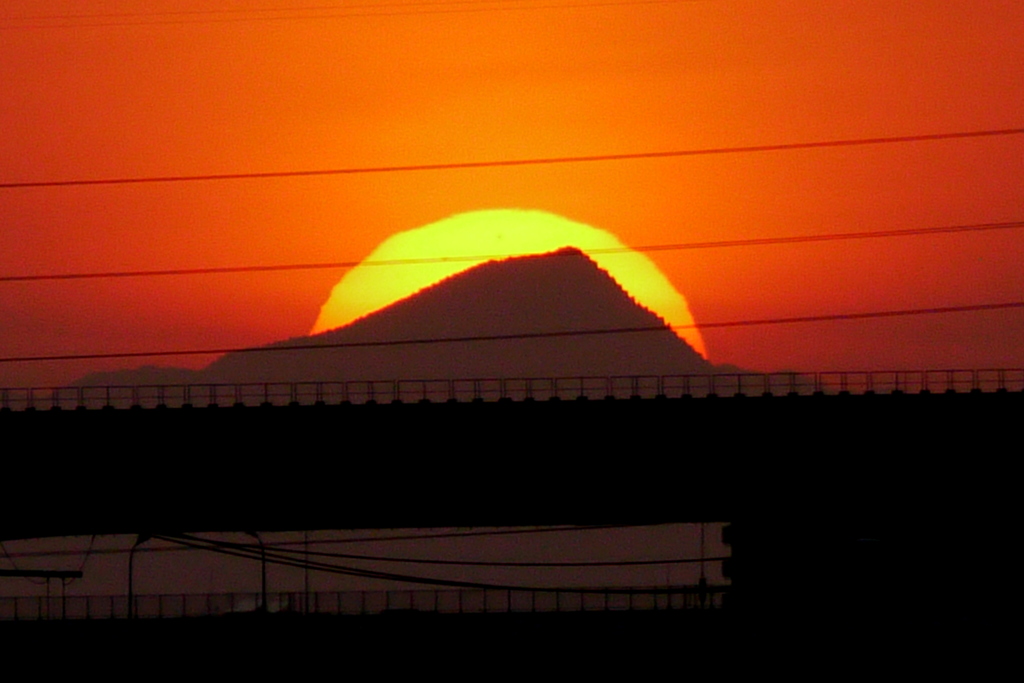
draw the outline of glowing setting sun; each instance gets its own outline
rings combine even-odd
[[[648,257],[628,248],[609,232],[540,211],[518,210],[489,210],[456,215],[428,225],[391,236],[369,255],[363,263],[348,272],[334,288],[311,332],[315,334],[344,325],[442,280],[486,261],[518,256],[551,252],[567,247],[575,247],[587,254],[604,270],[610,274],[637,303],[657,314],[700,354],[705,355],[703,342],[684,299]]]
[[[0,387],[60,386],[88,373],[148,364],[203,368],[221,354],[147,357],[152,351],[250,348],[341,326],[478,262],[575,246],[588,253],[637,300],[675,326],[702,325],[676,331],[709,361],[760,371],[1024,367],[1023,309],[993,306],[1024,301],[1024,106],[1024,2],[938,2],[709,0],[690,2],[397,2],[169,0],[7,1],[0,12],[0,356]],[[920,315],[844,317],[912,310]],[[383,265],[413,258],[431,263]]]

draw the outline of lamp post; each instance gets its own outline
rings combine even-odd
[[[260,545],[261,553],[261,600],[260,611],[266,613],[267,611],[267,580],[266,549],[264,543],[256,531],[246,531],[245,533],[255,538]]]
[[[151,539],[151,534],[139,534],[129,553],[128,586],[128,619],[134,619],[136,615],[135,613],[134,598],[133,572],[134,552],[140,545]]]

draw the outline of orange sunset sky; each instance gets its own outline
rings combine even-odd
[[[6,0],[0,10],[0,183],[271,172],[649,152],[1024,128],[1024,4],[1016,0],[704,0],[669,2],[320,0],[91,2]],[[389,235],[465,211],[508,207],[546,210],[612,232],[630,246],[1024,221],[1024,134],[851,147],[502,168],[95,186],[0,188],[0,276],[360,260]],[[650,256],[687,299],[697,323],[1024,301],[1024,229],[1002,229],[915,237],[653,252]],[[308,333],[342,270],[38,282],[0,282],[0,357],[249,346]],[[1024,367],[1024,309],[1002,311],[705,330],[709,360],[764,371]],[[138,366],[146,359],[51,363],[0,363],[0,387],[68,382],[88,371]],[[190,357],[155,361],[198,368],[212,358]]]

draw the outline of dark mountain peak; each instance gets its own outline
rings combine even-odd
[[[714,368],[667,327],[663,319],[635,302],[612,277],[578,249],[562,249],[555,252],[487,262],[450,277],[348,325],[313,336],[295,338],[242,352],[228,353],[203,370],[146,369],[89,377],[78,383],[93,384],[116,377],[118,384],[140,384],[163,378],[192,383],[224,383],[420,379],[444,379],[691,374],[712,372]]]
[[[326,346],[323,350],[286,350],[229,354],[206,369],[211,381],[266,381],[502,377],[632,374],[663,374],[708,372],[713,367],[668,329],[661,318],[636,303],[606,271],[577,249],[564,249],[547,254],[518,257],[481,264],[448,278],[346,326],[310,337],[301,337],[269,345],[268,349],[302,345]],[[584,335],[564,334],[574,332],[591,332]]]
[[[609,274],[577,248],[566,248],[554,252],[487,262],[447,278],[385,308],[343,327],[315,336],[316,342],[331,343],[353,339],[417,339],[425,337],[490,336],[666,325],[664,320],[636,303]]]

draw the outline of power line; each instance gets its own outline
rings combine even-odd
[[[385,543],[391,541],[408,541],[501,536],[605,530],[646,528],[665,525],[671,523],[651,523],[649,524],[620,524],[555,526],[517,529],[494,529],[380,536],[363,536],[352,538],[326,539],[316,539],[308,541],[290,541],[264,542],[266,548],[281,547],[280,552],[304,553],[305,551],[293,551],[282,547],[293,545],[330,545],[356,543]],[[75,556],[83,554],[81,550],[60,550],[32,551],[8,553],[0,540],[0,547],[13,564],[14,558],[29,558]],[[179,552],[185,549],[178,546],[156,547],[145,546],[135,549],[137,553]],[[131,551],[130,547],[91,550],[92,555],[126,554]]]
[[[520,590],[541,592],[568,591],[577,593],[624,594],[686,592],[667,588],[649,588],[631,589],[615,588],[539,587],[452,580],[362,569],[347,566],[311,561],[303,561],[281,556],[271,551],[264,554],[257,546],[252,551],[236,548],[229,544],[201,539],[183,534],[174,536],[154,535],[153,538],[231,556],[296,568],[353,576],[409,583],[463,588],[505,590]]]
[[[429,0],[412,2],[385,2],[361,4],[321,4],[293,7],[272,6],[239,8],[184,10],[172,10],[145,12],[108,12],[10,16],[0,18],[5,21],[31,21],[85,19],[101,19],[167,17],[203,17],[221,15],[231,16],[268,14],[289,12],[294,13],[312,11],[317,11],[389,8],[395,7],[402,8],[444,6],[454,6],[490,4],[501,0]]]
[[[427,539],[483,537],[562,532],[573,532],[660,526],[668,523],[660,522],[647,524],[619,524],[558,526],[517,529],[492,529],[465,531],[443,532],[424,534],[407,534],[384,536],[367,536],[344,539],[322,539],[309,541],[308,544],[367,543],[374,543],[384,541],[401,541]],[[305,545],[307,541],[292,541],[269,545]]]
[[[255,22],[348,19],[421,15],[434,15],[580,8],[585,9],[623,6],[689,4],[708,0],[592,0],[580,2],[518,2],[514,0],[456,0],[447,2],[384,3],[379,5],[329,6],[312,6],[300,8],[256,8],[228,10],[205,10],[140,13],[73,14],[59,15],[30,15],[18,17],[7,17],[2,20],[18,22],[68,22],[64,23],[28,23],[0,26],[0,30],[64,28],[90,28]],[[99,19],[91,24],[81,20]],[[125,20],[133,17],[139,18],[135,21]],[[374,11],[381,7],[388,11]]]
[[[606,328],[600,329],[470,336],[437,338],[425,338],[320,344],[283,344],[261,347],[246,347],[128,352],[1,357],[0,363],[65,361],[175,356],[220,355],[231,353],[257,353],[419,345],[575,337],[656,332],[689,329],[705,329],[821,322],[988,311],[1024,308],[1024,301],[881,311],[861,312],[715,322],[673,326],[666,325],[625,328]]]
[[[515,254],[503,254],[427,257],[421,258],[239,266],[148,270],[88,272],[0,276],[0,283],[150,277],[181,276],[310,270],[325,270],[348,269],[358,266],[391,266],[482,261],[530,256],[535,254],[524,252]],[[958,233],[970,233],[1024,228],[1024,220],[1006,222],[876,231],[870,231],[728,240],[659,244],[630,247],[579,250],[588,255],[637,252],[655,252],[795,244],[834,241],[923,236]],[[549,256],[559,256],[557,251]]]
[[[12,556],[7,550],[2,540],[0,542],[0,549],[15,571],[20,571]],[[32,584],[41,585],[47,582],[46,578],[37,580],[34,577],[25,577]]]
[[[927,308],[820,315],[734,321],[705,323],[685,326],[673,326],[673,329],[702,329],[804,323],[912,316],[1000,310],[1024,308],[1024,301]]]
[[[278,272],[283,271],[328,269],[332,270],[353,268],[362,262],[356,261],[311,263],[257,266],[252,265],[248,266],[170,269],[166,270],[116,271],[34,275],[0,276],[0,282],[22,282],[68,280],[174,276],[260,272]],[[446,259],[412,259],[374,263],[370,265],[399,265],[432,262],[440,262]],[[452,257],[449,261],[472,260],[469,258]]]
[[[564,562],[530,562],[496,561],[445,560],[425,558],[413,558],[330,552],[280,548],[276,552],[283,556],[294,555],[323,557],[339,559],[370,561],[403,564],[418,564],[456,566],[503,567],[514,568],[532,567],[543,568],[555,568],[616,567],[698,563],[706,561],[715,561],[725,559],[724,557],[704,558],[676,558],[652,560],[586,561]],[[255,544],[219,542],[223,545],[260,553],[260,546]]]
[[[350,342],[334,344],[291,344],[262,347],[239,347],[211,349],[172,350],[148,352],[129,352],[12,357],[0,358],[0,363],[50,361],[88,360],[146,357],[184,356],[193,355],[218,355],[230,353],[241,353],[295,351],[322,349],[377,347],[448,343],[566,337],[661,331],[669,331],[669,327],[664,325],[632,328],[616,328],[553,332],[523,333],[503,335],[481,335],[458,337],[358,342]]]
[[[634,160],[801,150],[990,137],[1017,135],[1024,134],[1024,128],[1012,128],[946,133],[778,144],[612,154],[423,164],[356,167],[310,170],[191,175],[179,175],[47,181],[24,181],[0,183],[0,189],[44,188],[82,186],[117,185],[255,179],[287,178],[384,173],[455,170]]]
[[[652,252],[663,251],[776,245],[834,241],[921,236],[967,232],[977,232],[1006,229],[1024,228],[1024,221],[1007,221],[1009,222],[942,226],[936,227],[838,233],[826,233],[822,234],[712,241],[660,245],[638,246],[634,251]],[[586,253],[601,253],[600,249]]]

